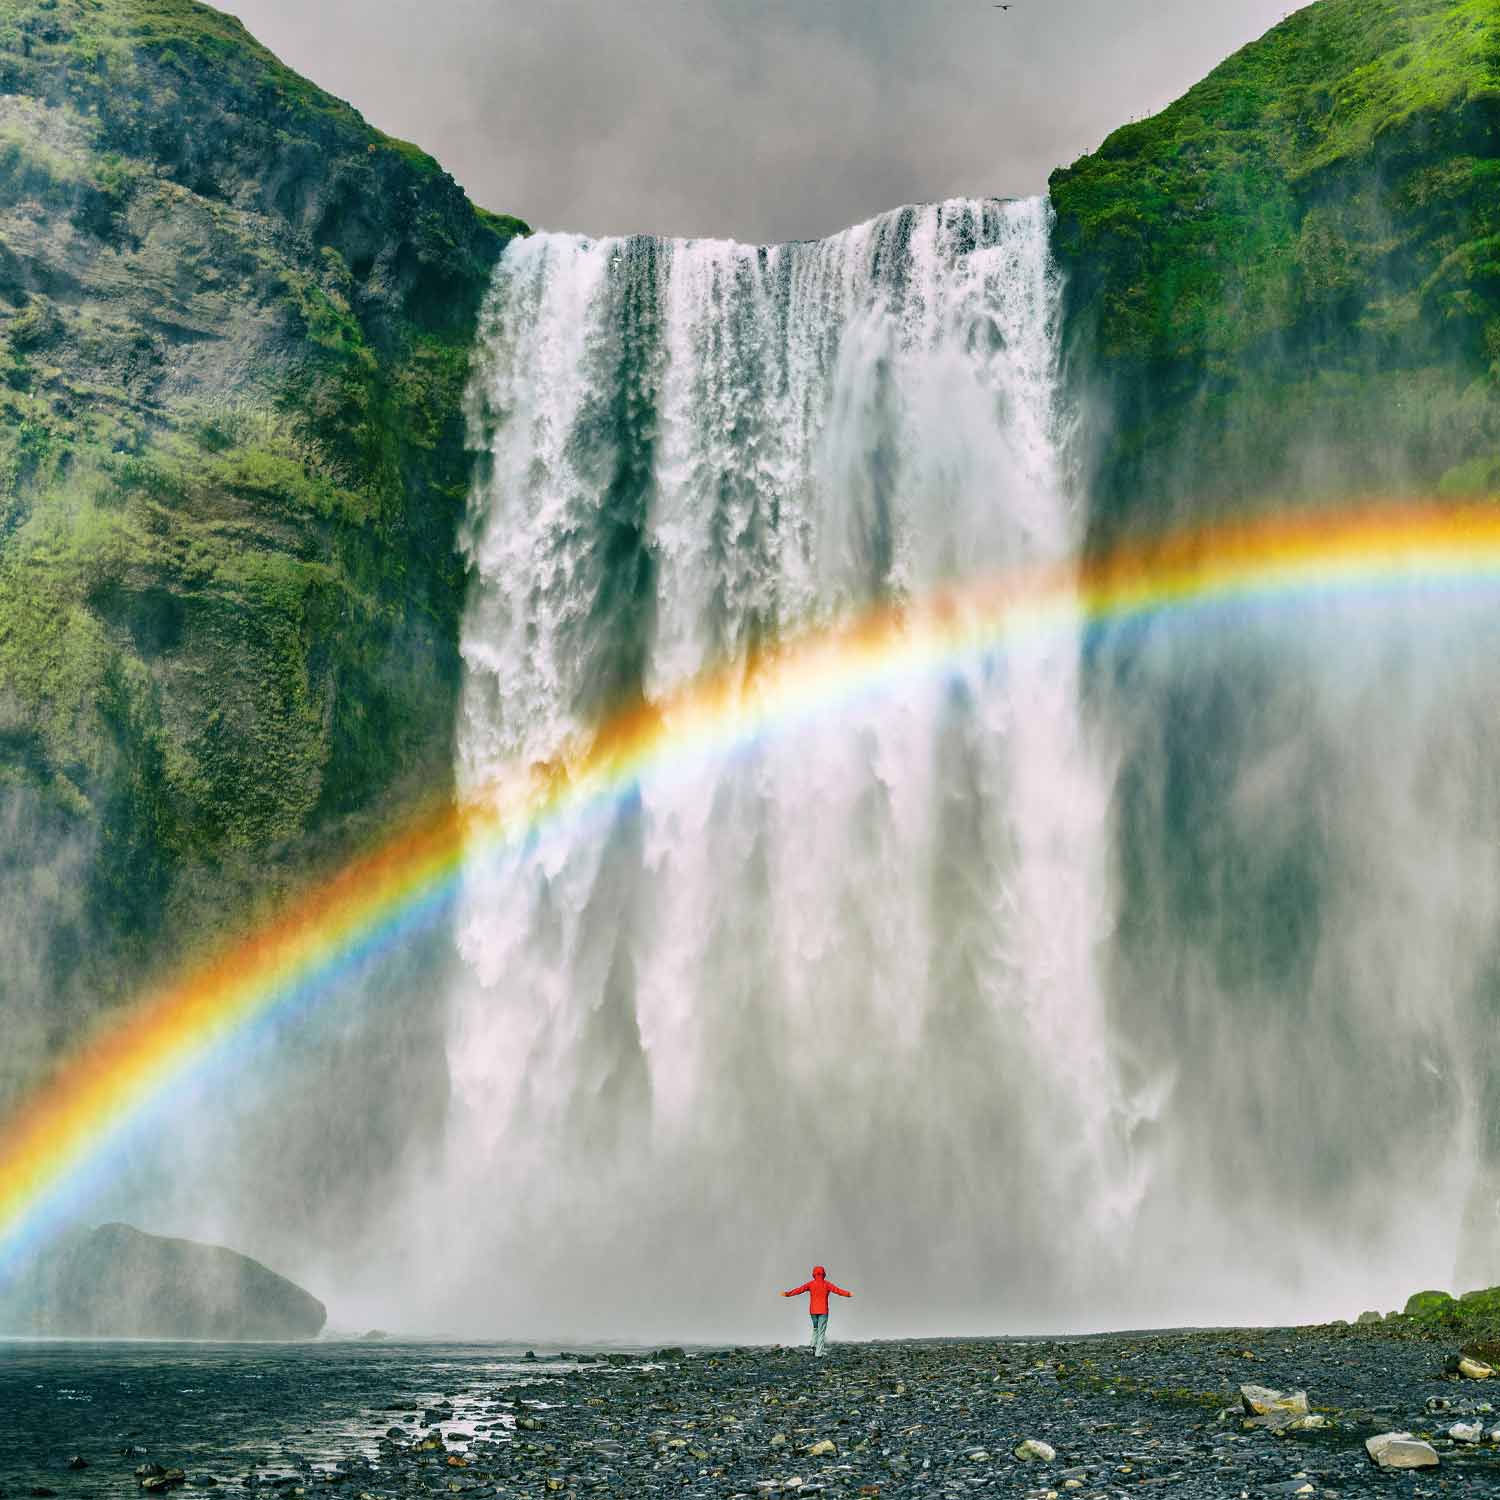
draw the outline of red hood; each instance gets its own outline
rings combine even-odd
[[[812,1274],[815,1279],[826,1278],[826,1269],[822,1266],[814,1266]]]

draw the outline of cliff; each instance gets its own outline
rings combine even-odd
[[[1117,130],[1096,153],[1053,175],[1057,253],[1067,276],[1065,341],[1070,375],[1084,400],[1080,455],[1090,506],[1090,544],[1250,511],[1400,499],[1500,498],[1500,10],[1492,0],[1320,0],[1244,49],[1161,115]],[[1206,1117],[1264,1119],[1252,1140],[1180,1147],[1182,1181],[1220,1182],[1275,1159],[1285,1215],[1317,1214],[1332,1185],[1353,1179],[1330,1145],[1346,1131],[1326,1082],[1329,1059],[1392,1119],[1444,1120],[1455,1138],[1473,1129],[1480,1146],[1457,1256],[1465,1278],[1494,1263],[1495,1182],[1500,1181],[1500,1076],[1460,1110],[1413,1078],[1412,1057],[1393,1044],[1405,1003],[1425,1005],[1434,972],[1473,1036],[1488,1034],[1500,999],[1493,939],[1441,938],[1447,905],[1423,913],[1399,890],[1407,827],[1423,861],[1440,848],[1477,888],[1487,866],[1463,853],[1470,830],[1491,827],[1494,783],[1471,756],[1493,731],[1494,674],[1469,637],[1420,630],[1421,613],[1247,610],[1183,630],[1118,630],[1091,647],[1089,685],[1094,712],[1127,744],[1113,778],[1117,920],[1109,961],[1119,1029],[1147,1057],[1191,1047],[1206,1013],[1233,1009],[1241,1019],[1233,1058],[1202,1052],[1172,1087]],[[1258,1117],[1269,1077],[1298,1110]],[[1356,993],[1367,1021],[1353,1028],[1338,1021]],[[1370,1122],[1367,1159],[1378,1160],[1380,1129]]]
[[[233,19],[189,0],[0,0],[0,813],[8,1057],[0,1065],[0,1099],[78,1024],[80,1007],[112,1003],[164,960],[231,915],[275,897],[406,797],[442,790],[448,779],[463,578],[453,545],[468,489],[462,398],[475,319],[497,255],[523,225],[476,209],[436,163],[283,67]]]
[[[1417,492],[1462,495],[1500,491],[1500,13],[1490,0],[1321,0],[1233,57],[1162,115],[1118,129],[1096,153],[1053,175],[1057,251],[1068,278],[1067,342],[1072,373],[1090,399],[1083,451],[1093,498],[1096,542],[1127,529],[1287,499],[1314,503],[1355,494]]]

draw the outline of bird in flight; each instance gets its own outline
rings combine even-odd
[[[992,8],[1000,9],[1003,11],[1007,11],[1012,8],[1012,4],[993,4]]]

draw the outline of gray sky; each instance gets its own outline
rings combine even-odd
[[[1169,103],[1223,58],[1298,7],[1289,0],[1017,0],[1007,13],[973,0],[220,0],[284,61],[358,107],[374,125],[430,150],[481,204],[551,229],[728,236],[760,241],[819,236],[906,202],[964,194],[1027,195],[1042,189],[1050,169],[1096,147],[1112,127]]]

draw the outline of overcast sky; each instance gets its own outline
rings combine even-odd
[[[1297,8],[1286,0],[1016,0],[1009,12],[975,0],[220,0],[284,61],[360,109],[373,124],[430,150],[481,204],[550,229],[727,236],[759,241],[819,236],[903,203],[963,194],[1029,195],[1043,189],[1049,169],[1096,147],[1112,127],[1170,103],[1217,62]]]

